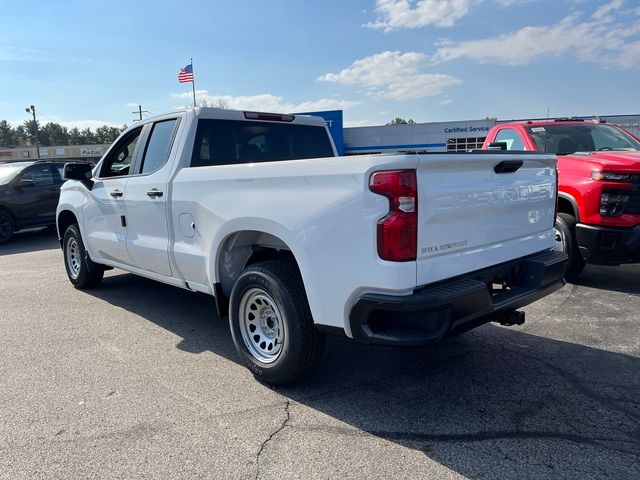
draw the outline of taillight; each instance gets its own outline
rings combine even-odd
[[[371,175],[369,187],[372,192],[385,196],[389,199],[389,213],[377,222],[377,247],[379,257],[384,260],[395,261],[416,261],[417,247],[417,212],[418,208],[416,170],[411,170],[378,171]]]

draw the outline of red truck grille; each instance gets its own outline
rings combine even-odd
[[[625,213],[630,214],[640,214],[640,192],[631,195],[629,201],[625,210]]]
[[[625,213],[630,214],[640,214],[640,174],[636,174],[632,176],[632,190],[629,201],[625,210]]]

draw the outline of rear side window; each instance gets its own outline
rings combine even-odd
[[[141,172],[143,174],[151,173],[157,170],[163,166],[167,160],[173,139],[177,119],[173,119],[154,123],[149,140],[144,155]]]
[[[507,150],[520,150],[518,151],[526,150],[522,139],[520,135],[516,130],[510,129],[503,129],[498,132],[496,137],[495,142],[504,142],[507,146]]]
[[[262,122],[223,120],[199,120],[191,163],[191,167],[265,162],[324,157],[333,157],[334,153],[326,129],[322,127],[303,125]]]

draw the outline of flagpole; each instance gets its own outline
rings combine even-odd
[[[193,102],[194,108],[196,107],[196,103],[195,84],[195,75],[193,71],[193,61],[191,57],[192,80],[192,84],[193,98]]]

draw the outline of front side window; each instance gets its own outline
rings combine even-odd
[[[163,166],[167,160],[174,135],[175,127],[177,123],[177,119],[173,119],[155,123],[152,130],[149,141],[147,145],[143,160],[141,173],[145,174],[153,172],[157,170]]]
[[[45,187],[54,185],[54,181],[52,172],[49,165],[42,165],[40,166],[34,166],[25,171],[21,176],[20,174],[19,180],[29,180],[34,182],[34,186],[39,187]]]
[[[224,120],[199,120],[191,163],[191,167],[291,160],[335,156],[326,128],[321,126],[260,122]]]
[[[142,127],[131,132],[120,141],[113,149],[105,160],[101,170],[101,177],[114,177],[125,176],[129,174],[137,143],[140,137],[142,131]]]
[[[529,132],[538,149],[543,152],[558,154],[568,154],[579,152],[608,151],[612,150],[635,151],[640,150],[640,143],[623,131],[610,125],[594,124],[558,124],[533,127],[528,127]]]
[[[496,137],[495,142],[502,142],[506,143],[507,150],[516,150],[520,151],[525,150],[525,147],[522,139],[520,135],[516,130],[510,129],[503,129],[498,132]]]

